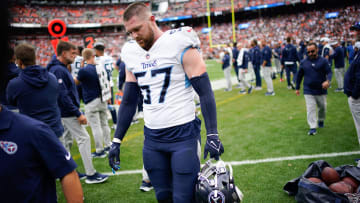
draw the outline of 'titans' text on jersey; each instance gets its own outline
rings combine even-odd
[[[183,124],[191,121],[195,119],[195,114],[194,95],[193,89],[186,75],[182,65],[182,57],[186,50],[191,47],[200,47],[200,41],[197,35],[190,26],[167,31],[159,38],[156,41],[151,48],[147,51],[143,49],[133,40],[126,43],[122,49],[121,56],[125,63],[128,70],[133,73],[142,92],[144,99],[144,115],[146,127],[154,129],[166,128]]]

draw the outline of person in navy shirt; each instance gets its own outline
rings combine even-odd
[[[320,41],[318,44],[318,55],[321,56],[322,56],[322,54],[324,46],[322,43],[322,40],[321,42],[322,39],[318,40]]]
[[[237,87],[240,88],[239,70],[238,63],[237,65],[237,60],[239,53],[239,51],[237,47],[237,43],[235,41],[233,44],[232,55],[232,59],[233,67],[235,71],[238,82],[238,83]]]
[[[15,59],[14,50],[10,47],[8,47],[8,49],[7,54],[8,52],[7,64],[5,68],[1,70],[3,71],[0,73],[4,76],[0,81],[0,102],[8,108],[13,110],[17,108],[13,106],[8,103],[6,96],[6,89],[8,84],[10,80],[18,76],[20,72],[20,70],[15,63]]]
[[[253,67],[255,75],[256,83],[256,87],[253,89],[257,90],[261,90],[262,88],[260,70],[261,63],[262,61],[261,56],[261,52],[256,39],[255,39],[251,41],[251,47],[252,47],[250,51],[251,55],[251,60]]]
[[[265,96],[274,96],[275,94],[272,81],[272,63],[271,65],[272,52],[271,48],[268,46],[265,40],[263,40],[261,45],[263,47],[261,51],[262,57],[262,64],[263,76],[267,86],[267,91],[265,94]]]
[[[107,101],[103,101],[101,94],[101,89],[95,61],[95,53],[93,49],[85,48],[82,53],[82,57],[87,64],[84,68],[80,69],[78,73],[77,78],[74,78],[77,85],[81,83],[83,91],[83,98],[85,105],[85,114],[89,122],[93,135],[96,147],[96,151],[92,154],[93,158],[103,158],[107,156],[105,152],[109,150],[111,145],[110,131],[108,123],[107,114]]]
[[[300,61],[299,58],[296,48],[291,42],[292,38],[291,37],[287,37],[286,41],[288,42],[282,51],[282,56],[281,60],[282,68],[285,68],[287,80],[288,89],[295,89],[294,83],[295,83],[296,76],[297,70],[297,63],[295,63]],[[291,72],[293,75],[293,80],[291,80]]]
[[[58,84],[55,76],[49,72],[43,67],[36,65],[36,60],[35,49],[32,45],[23,43],[17,46],[15,50],[15,54],[17,59],[17,63],[22,70],[19,76],[9,82],[7,89],[7,99],[10,104],[18,107],[20,112],[38,120],[42,121],[50,126],[51,129],[53,130],[57,137],[61,137],[64,131],[61,121],[60,111],[57,103],[58,93]]]
[[[230,91],[232,90],[231,75],[231,71],[230,58],[230,54],[225,48],[224,53],[224,55],[221,60],[222,65],[222,69],[224,73],[225,78],[227,83],[227,89],[226,87],[225,91]]]
[[[306,54],[306,42],[303,40],[301,40],[299,44],[299,50],[298,55],[299,53],[299,59],[300,61],[304,59],[304,57]]]
[[[282,74],[283,72],[281,66],[281,60],[280,62],[281,56],[281,43],[279,42],[280,43],[275,43],[274,49],[272,50],[274,58],[274,59],[276,70],[277,75],[279,72],[280,74],[280,82],[284,81],[283,80],[282,77],[283,79],[283,74]]]
[[[353,45],[354,44],[351,40],[350,42],[349,40],[347,48],[347,54],[349,66],[351,64],[354,58],[355,54],[354,48]]]
[[[237,64],[239,67],[239,71],[240,89],[242,89],[238,92],[241,94],[246,94],[245,87],[247,87],[248,88],[247,93],[249,94],[251,93],[253,88],[251,84],[247,81],[245,75],[248,71],[249,58],[249,54],[248,49],[246,45],[248,44],[244,43],[242,48],[238,49],[240,50],[237,59]]]
[[[337,92],[343,92],[344,78],[345,68],[345,64],[344,55],[345,55],[343,47],[339,44],[340,43],[336,41],[332,43],[334,50],[333,54],[329,57],[334,60],[335,67],[334,69],[335,77],[337,81],[337,84],[338,88],[334,91]]]
[[[119,72],[118,75],[118,87],[119,91],[122,91],[123,90],[123,86],[125,82],[125,63],[120,59],[122,58],[119,58],[116,63],[116,66]]]
[[[346,73],[344,79],[344,93],[347,95],[348,99],[348,103],[352,114],[356,129],[359,143],[360,145],[360,51],[357,51],[355,56]],[[360,41],[360,22],[359,22],[349,28],[354,31],[355,31],[357,40]],[[358,162],[357,166],[360,167],[360,162]],[[360,42],[357,42],[359,45],[360,46]]]
[[[83,202],[83,193],[80,181],[75,170],[76,164],[71,157],[70,153],[66,151],[52,130],[44,123],[22,114],[12,112],[0,104],[0,180],[0,190],[1,202],[57,202],[56,187],[56,183],[55,179],[59,178],[65,198],[69,202]]]
[[[58,103],[61,113],[61,117],[65,131],[61,138],[62,142],[67,150],[70,151],[70,144],[75,137],[86,173],[86,178],[85,182],[89,184],[96,183],[100,183],[106,181],[108,177],[97,172],[93,166],[91,154],[91,145],[90,136],[82,124],[87,124],[87,119],[80,111],[80,107],[78,95],[74,80],[70,72],[67,67],[69,65],[74,61],[76,54],[76,46],[69,42],[63,41],[59,41],[56,51],[57,51],[57,57],[53,57],[51,62],[48,64],[47,69],[56,76],[59,86],[59,92]]]
[[[317,45],[314,43],[309,43],[307,46],[308,57],[300,62],[300,68],[297,74],[296,83],[296,95],[299,96],[301,91],[299,91],[302,80],[304,78],[303,86],[307,112],[307,121],[310,127],[308,135],[315,135],[317,127],[321,128],[324,127],[324,123],[326,112],[326,103],[327,89],[329,88],[332,75],[331,69],[326,59],[318,55]]]

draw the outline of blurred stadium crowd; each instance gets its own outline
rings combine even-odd
[[[236,30],[236,37],[238,44],[247,44],[251,39],[266,40],[271,46],[280,43],[284,43],[286,37],[291,35],[298,46],[301,41],[313,40],[318,43],[321,37],[326,37],[339,42],[348,42],[351,38],[351,34],[347,28],[357,20],[360,9],[360,5],[354,5],[339,9],[330,9],[316,10],[295,14],[286,14],[273,17],[262,17],[253,19],[246,21],[236,21],[237,25],[241,23],[248,23],[249,27],[246,29]],[[61,10],[51,7],[42,7],[41,9],[34,7],[17,6],[12,8],[13,18],[13,22],[19,22],[24,23],[28,22],[46,24],[52,19],[57,18],[64,20],[67,24],[78,23],[94,23],[99,22],[104,24],[113,23],[120,23],[122,13],[126,5],[108,5],[110,6],[66,7]],[[26,36],[12,36],[11,41],[14,47],[16,43],[25,40],[34,45],[37,49],[38,64],[46,66],[54,52],[50,42],[51,38],[47,35],[28,35]],[[120,52],[122,45],[126,40],[126,34],[123,32],[116,31],[108,33],[101,32],[93,33],[95,39],[100,38],[104,40],[109,44],[105,52],[111,56],[118,56]],[[228,22],[212,24],[212,45],[232,43],[232,24]],[[197,31],[202,43],[202,52],[205,59],[217,58],[221,47],[209,47],[209,33],[202,33],[202,29],[208,26],[204,23],[193,28]],[[186,14],[187,10],[198,11],[206,10],[206,1],[195,1],[194,0],[186,3],[170,5],[173,7],[180,4],[184,9],[169,9],[163,16],[174,15],[182,15]],[[258,4],[275,2],[275,0],[257,1],[240,1],[237,6],[250,6]],[[67,35],[70,41],[79,46],[83,46],[82,34]],[[228,1],[223,0],[216,3],[214,9],[225,9],[229,10]],[[334,11],[339,12],[338,18],[326,19],[325,14]],[[169,24],[161,25],[162,30],[167,30],[172,28]],[[92,18],[83,17],[87,14],[94,13],[97,15]],[[186,13],[177,13],[177,10],[181,11]]]
[[[11,12],[13,15],[12,22],[17,23],[32,23],[46,25],[53,19],[60,19],[69,24],[80,23],[91,23],[114,24],[121,24],[122,20],[121,17],[127,5],[128,4],[119,4],[115,5],[111,5],[75,6],[62,6],[61,10],[56,6],[50,6],[18,5],[11,8]],[[182,16],[186,15],[199,16],[203,16],[206,14],[207,10],[206,0],[193,0],[185,2],[178,2],[174,4],[170,4],[168,10],[163,14],[157,16],[161,18],[173,16]],[[280,2],[285,2],[282,0],[239,0],[234,5],[235,11],[248,6],[254,6],[266,4],[270,4]],[[211,12],[220,11],[231,11],[231,4],[230,0],[213,1],[210,6]]]

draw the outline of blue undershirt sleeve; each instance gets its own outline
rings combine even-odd
[[[122,140],[131,123],[131,122],[136,111],[138,100],[140,96],[140,89],[137,83],[135,82],[125,82],[124,91],[122,102],[119,109],[118,114],[117,127],[114,136],[114,138],[118,138],[118,139]]]
[[[202,114],[204,118],[207,135],[214,134],[218,134],[217,127],[217,120],[216,105],[213,91],[212,90],[209,78],[207,73],[205,71],[205,73],[199,76],[191,78],[190,81],[197,94],[199,95]]]

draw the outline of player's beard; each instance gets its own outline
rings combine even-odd
[[[149,29],[149,33],[148,36],[147,36],[144,38],[136,39],[136,41],[142,40],[140,41],[142,41],[141,45],[138,41],[138,43],[143,49],[148,50],[150,49],[154,42],[154,31],[151,29]]]

